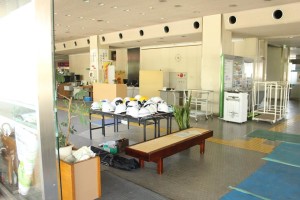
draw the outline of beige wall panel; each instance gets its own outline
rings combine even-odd
[[[55,53],[62,53],[60,54],[66,53],[71,50],[74,52],[74,49],[79,51],[82,52],[89,52],[89,45],[87,41],[89,38],[88,36],[87,38],[84,38],[73,40],[68,41],[64,42],[58,43],[55,44]],[[77,47],[75,44],[76,41]],[[65,43],[65,48],[64,46]]]
[[[282,48],[276,47],[268,47],[268,51],[267,68],[267,81],[282,81],[283,79],[283,69],[281,66]]]
[[[141,49],[141,69],[146,70],[161,70],[165,72],[188,72],[188,80],[187,85],[188,89],[200,89],[200,78],[201,56],[201,52],[202,50],[201,45],[197,44],[198,45],[178,46],[167,46],[154,48]]]
[[[92,101],[99,101],[105,99],[107,99],[111,101],[115,98],[118,97],[125,98],[127,95],[127,86],[124,84],[110,84],[98,83],[94,83],[93,86],[93,96],[94,100]]]
[[[185,20],[174,22],[161,24],[150,26],[142,27],[138,29],[132,29],[121,31],[100,35],[100,38],[105,37],[105,41],[104,42],[101,38],[101,44],[112,44],[120,42],[132,41],[139,40],[143,39],[143,40],[147,39],[172,36],[178,35],[189,34],[201,33],[202,31],[202,18],[195,18],[193,19]],[[194,28],[194,22],[197,21],[200,23],[200,27],[197,29]],[[165,25],[169,27],[169,32],[165,33],[164,29]],[[139,32],[141,30],[145,31],[144,32],[144,36],[140,36]],[[123,37],[122,39],[118,38],[120,33],[122,33]]]
[[[89,68],[90,62],[90,55],[89,53],[85,53],[83,54],[77,54],[69,55],[69,58],[70,72],[75,72],[73,73],[82,75],[82,80],[90,81],[89,74],[89,70],[86,69]]]
[[[256,59],[258,56],[258,39],[256,38],[247,38],[245,39],[240,41],[234,42],[234,55],[237,56],[245,57],[250,58]]]
[[[139,85],[139,89],[140,95],[150,97],[160,96],[160,94],[159,89],[160,91],[163,87],[164,75],[162,71],[148,70],[140,70],[139,75],[140,80]]]
[[[267,26],[267,25],[280,24],[295,23],[300,21],[299,8],[300,10],[300,3],[291,3],[293,4],[289,4],[277,6],[251,10],[231,13],[224,14],[224,20],[226,29],[231,30],[248,27]],[[283,12],[283,16],[282,18],[278,20],[273,18],[273,12],[279,9]],[[228,20],[230,16],[235,16],[237,20],[235,24],[230,24]]]

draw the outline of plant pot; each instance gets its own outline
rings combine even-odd
[[[67,145],[69,146],[61,147],[59,149],[59,158],[62,160],[66,159],[66,158],[72,154],[72,151],[73,145]]]

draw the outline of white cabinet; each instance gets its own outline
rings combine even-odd
[[[240,93],[230,92],[225,92],[224,99],[224,118],[222,118],[226,121],[230,121],[233,122],[242,123],[247,121],[247,113],[248,97],[248,93],[238,92]]]

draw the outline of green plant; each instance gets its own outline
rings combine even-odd
[[[179,106],[175,105],[174,107],[174,111],[173,111],[175,119],[177,123],[180,130],[184,130],[185,129],[190,128],[190,109],[191,99],[191,95],[190,95],[188,100],[185,102],[184,106]]]
[[[58,139],[59,147],[64,147],[68,145],[69,145],[69,140],[70,134],[73,134],[78,131],[75,128],[72,123],[72,119],[76,117],[79,117],[80,122],[86,125],[88,121],[87,116],[89,109],[87,105],[83,102],[79,103],[80,102],[76,103],[73,104],[73,97],[69,97],[59,94],[60,95],[64,98],[64,103],[67,108],[67,117],[64,121],[60,122],[59,127]],[[78,98],[89,95],[87,94],[89,93],[85,90],[80,90],[74,97]],[[66,132],[64,133],[62,129],[62,126],[66,128]]]

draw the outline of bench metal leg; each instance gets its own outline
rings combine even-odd
[[[89,126],[90,136],[90,140],[92,140],[92,133],[91,120],[91,113],[89,113]]]

